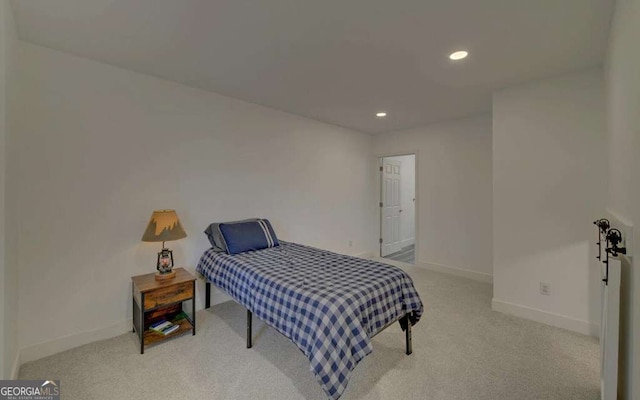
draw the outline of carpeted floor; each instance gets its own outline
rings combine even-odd
[[[350,383],[342,399],[514,400],[537,399],[582,400],[599,399],[599,347],[596,339],[490,311],[492,289],[490,285],[413,267],[407,267],[426,306],[426,313],[413,330],[413,356],[404,355],[404,336],[396,324],[374,338],[374,352],[363,360],[355,369]],[[198,313],[198,335],[184,336],[147,349],[144,355],[139,355],[136,336],[132,333],[90,344],[23,365],[20,371],[20,379],[61,379],[62,399],[80,399],[216,399],[325,399],[304,355],[287,339],[254,319],[254,349],[245,349],[245,311],[241,306],[229,301]]]
[[[415,245],[412,244],[403,248],[399,251],[395,253],[390,254],[384,257],[384,258],[388,259],[402,262],[410,264],[415,264]]]

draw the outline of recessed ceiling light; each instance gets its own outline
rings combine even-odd
[[[465,58],[468,56],[468,52],[463,50],[459,51],[457,51],[450,54],[449,57],[450,59],[455,61],[464,59]]]
[[[386,117],[387,115],[387,113],[385,112],[378,112],[377,114],[376,112],[376,117]]]

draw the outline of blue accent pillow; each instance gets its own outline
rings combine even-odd
[[[255,221],[231,224],[227,224],[223,223],[219,225],[219,228],[225,243],[228,254],[236,254],[254,250],[259,250],[272,247],[279,246],[279,242],[269,221],[265,219],[260,219]]]
[[[223,238],[219,228],[220,223],[211,223],[208,228],[204,231],[208,238],[211,244],[213,251],[218,252],[228,252]],[[237,221],[224,222],[227,224],[232,224],[257,221],[260,218],[253,218]]]

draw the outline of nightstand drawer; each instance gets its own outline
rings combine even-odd
[[[193,282],[184,282],[182,283],[162,288],[145,293],[144,300],[144,309],[146,310],[171,303],[176,302],[183,301],[194,297],[193,288]]]

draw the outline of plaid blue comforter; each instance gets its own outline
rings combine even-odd
[[[346,388],[352,370],[372,349],[371,338],[386,326],[409,312],[411,324],[418,322],[423,311],[423,306],[410,277],[401,269],[381,263],[281,241],[281,246],[234,255],[207,250],[198,262],[197,271],[261,319],[291,340],[310,360],[310,367],[329,398],[338,399]]]

